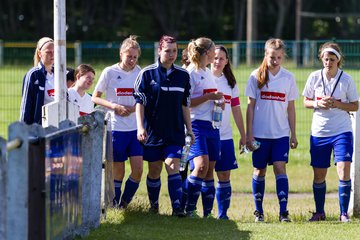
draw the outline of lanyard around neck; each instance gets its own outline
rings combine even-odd
[[[342,69],[341,72],[338,78],[332,91],[330,97],[332,97],[334,92],[336,88],[343,73]],[[323,92],[324,96],[326,96],[325,85],[323,74],[323,68],[321,71],[321,76],[323,87]]]

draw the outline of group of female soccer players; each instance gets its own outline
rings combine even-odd
[[[190,41],[183,56],[186,64],[181,67],[174,64],[178,55],[178,47],[175,38],[166,35],[160,39],[157,62],[142,69],[137,64],[141,51],[135,35],[125,39],[120,47],[120,62],[104,69],[97,83],[91,99],[86,93],[93,81],[95,72],[89,65],[82,64],[75,71],[76,81],[69,93],[69,100],[78,104],[81,112],[90,113],[94,102],[109,109],[112,141],[115,196],[113,202],[115,207],[126,208],[132,199],[139,185],[143,169],[143,160],[147,161],[149,169],[146,180],[151,212],[157,213],[159,209],[159,196],[161,185],[161,174],[163,163],[168,174],[168,189],[174,216],[197,217],[196,207],[200,194],[202,199],[203,217],[211,217],[215,197],[218,208],[217,219],[228,219],[227,211],[230,205],[231,193],[230,171],[237,168],[230,118],[232,114],[240,139],[237,147],[245,147],[251,151],[254,170],[252,182],[256,222],[264,222],[263,202],[265,191],[265,178],[267,166],[272,164],[276,180],[276,190],[279,202],[279,222],[291,222],[287,208],[289,187],[286,167],[289,157],[289,148],[297,148],[295,102],[299,95],[294,75],[281,66],[286,54],[285,43],[279,39],[270,39],[266,42],[263,61],[259,67],[251,73],[245,91],[248,100],[246,114],[246,131],[240,107],[239,92],[230,64],[228,50],[223,46],[217,45],[209,38],[201,37]],[[359,97],[352,77],[339,69],[344,59],[338,44],[327,42],[319,49],[319,58],[323,64],[323,68],[310,74],[303,92],[305,107],[313,110],[310,144],[311,164],[314,171],[313,190],[316,209],[309,221],[321,221],[326,219],[324,208],[326,188],[325,179],[332,151],[339,176],[340,221],[349,222],[348,207],[351,188],[350,169],[353,151],[353,138],[350,118],[348,112],[357,110]],[[23,85],[23,98],[21,106],[21,119],[27,123],[42,123],[38,107],[50,102],[54,81],[52,76],[53,54],[53,41],[49,38],[41,38],[38,43],[34,58],[39,59],[25,77]],[[182,179],[179,170],[179,162],[186,135],[192,138],[189,156],[190,175]],[[222,122],[219,129],[212,125],[213,108],[216,100],[222,100]],[[121,187],[125,172],[125,162],[129,157],[131,171],[122,194]],[[214,169],[219,182],[214,183]]]

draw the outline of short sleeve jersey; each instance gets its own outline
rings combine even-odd
[[[54,78],[54,74],[47,73],[46,76],[45,88],[44,95],[44,105],[48,104],[49,103],[54,101],[55,95],[55,87]]]
[[[329,80],[324,73],[322,75],[322,70],[318,70],[310,74],[302,94],[305,97],[310,99],[319,100],[325,96],[330,96],[333,91],[333,97],[337,100],[346,103],[358,101],[359,97],[353,80],[350,75],[347,74],[339,69],[335,77]],[[351,132],[352,130],[351,120],[348,112],[335,108],[331,108],[327,110],[318,108],[314,110],[313,114],[311,130],[311,135],[318,137],[325,137],[334,136],[346,132]]]
[[[75,104],[79,106],[79,112],[80,116],[83,116],[89,114],[94,111],[94,104],[91,99],[91,96],[87,93],[86,93],[82,96],[73,88],[69,88],[68,90],[69,100]]]
[[[104,69],[95,88],[95,90],[106,94],[106,100],[113,103],[129,106],[135,106],[135,101],[133,97],[133,93],[134,83],[138,74],[140,71],[140,67],[136,66],[132,71],[127,72],[121,69],[117,63]],[[125,117],[115,114],[114,111],[110,111],[111,116],[110,120],[111,124],[111,129],[115,131],[131,131],[136,130],[136,117],[135,112]]]
[[[230,87],[226,78],[223,74],[222,76],[218,77],[220,78],[215,77],[217,85],[218,91],[222,92],[224,94],[225,104],[225,108],[223,112],[222,119],[222,123],[220,129],[220,138],[221,140],[225,140],[232,139],[232,129],[230,119],[231,114],[232,110],[232,107],[239,106],[240,104],[239,96],[239,92],[237,84],[235,84],[234,89]]]
[[[295,79],[292,73],[281,67],[278,73],[274,77],[269,71],[269,80],[267,84],[260,89],[257,87],[257,78],[256,76],[258,69],[252,72],[248,81],[247,86],[245,91],[245,95],[256,100],[254,109],[253,128],[253,137],[274,139],[284,137],[290,135],[290,129],[287,112],[288,102],[298,99],[298,91]]]
[[[201,69],[201,68],[197,70],[193,64],[190,64],[187,69],[190,75],[190,81],[191,85],[190,98],[196,98],[202,96],[208,93],[215,92],[217,91],[217,87],[214,76],[211,71],[207,67],[205,70]],[[212,121],[212,113],[214,106],[214,102],[212,99],[190,109],[191,117],[191,121],[197,120]]]

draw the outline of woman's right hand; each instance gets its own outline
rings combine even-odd
[[[251,150],[249,151],[254,151],[253,142],[254,141],[255,141],[254,137],[251,135],[252,136],[247,136],[246,139],[246,145],[247,149]]]
[[[223,98],[223,93],[221,92],[215,91],[217,92],[208,93],[208,99],[211,100],[221,100],[219,99]]]
[[[146,129],[142,128],[141,128],[137,130],[137,139],[140,141],[138,142],[145,143],[146,143],[148,137]]]
[[[132,109],[126,106],[117,104],[116,105],[114,109],[115,114],[119,115],[123,117],[129,116],[133,111],[132,110]]]

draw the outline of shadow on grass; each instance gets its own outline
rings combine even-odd
[[[90,235],[84,239],[159,239],[164,239],[168,240],[185,239],[187,240],[194,239],[250,239],[250,231],[240,231],[237,226],[236,222],[230,220],[202,219],[180,218],[167,215],[153,214],[147,212],[147,209],[128,209],[124,211],[118,210],[108,210],[107,219],[103,221],[98,229],[92,231]]]

